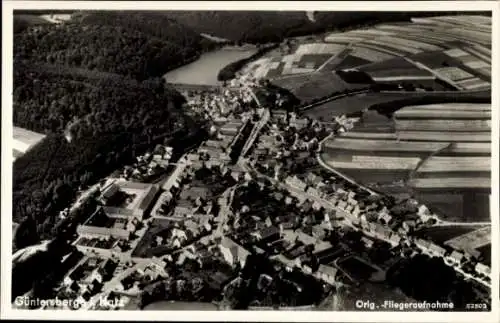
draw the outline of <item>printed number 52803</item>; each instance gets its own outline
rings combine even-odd
[[[487,310],[488,307],[487,306],[485,303],[475,303],[471,304],[466,304],[466,309],[469,310]]]

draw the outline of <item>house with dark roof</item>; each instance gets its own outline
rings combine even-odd
[[[254,236],[259,240],[270,239],[274,239],[272,238],[278,239],[280,235],[280,231],[277,227],[273,225],[274,226],[265,227],[260,229],[252,234]]]

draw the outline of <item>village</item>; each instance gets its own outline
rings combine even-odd
[[[241,77],[227,86],[210,90],[186,90],[187,106],[193,114],[200,116],[211,123],[209,138],[177,159],[171,146],[159,145],[113,175],[85,191],[72,208],[61,213],[63,219],[91,199],[97,206],[77,228],[77,236],[72,245],[78,250],[62,261],[75,263],[57,288],[58,298],[79,300],[80,309],[117,309],[129,306],[143,307],[156,301],[164,300],[214,303],[220,308],[231,308],[228,291],[242,284],[242,272],[249,258],[255,255],[272,266],[258,277],[267,282],[249,306],[270,306],[271,283],[286,287],[298,295],[292,305],[282,300],[279,306],[310,306],[303,296],[315,289],[323,298],[341,286],[357,285],[364,281],[383,281],[387,270],[400,259],[422,254],[440,258],[467,279],[489,288],[491,283],[490,268],[478,261],[476,255],[416,237],[414,231],[437,224],[439,217],[414,199],[400,200],[374,192],[318,166],[317,157],[326,139],[351,129],[358,120],[344,115],[325,122],[315,121],[284,110],[263,108],[255,94],[260,82]],[[281,275],[292,275],[297,281],[286,279]],[[104,304],[100,299],[111,300]],[[319,285],[311,284],[310,278]]]

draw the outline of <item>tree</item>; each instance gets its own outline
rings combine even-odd
[[[17,229],[15,233],[14,240],[14,244],[17,249],[21,249],[31,245],[35,244],[39,241],[39,237],[37,233],[36,221],[30,216],[26,216],[22,221]]]

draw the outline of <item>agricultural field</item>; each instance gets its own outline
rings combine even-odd
[[[406,98],[415,97],[419,94],[411,93],[386,93],[382,94],[378,93],[365,93],[367,94],[362,94],[344,97],[318,105],[304,112],[305,115],[317,119],[319,118],[330,119],[335,116],[359,112],[366,110],[375,105],[384,103],[388,103]]]
[[[484,119],[488,120],[491,119],[491,111],[478,111],[454,110],[432,109],[421,109],[417,108],[410,110],[403,109],[396,112],[396,117],[399,119]]]
[[[456,172],[466,172],[468,171],[473,172],[480,171],[485,172],[489,172],[491,167],[491,157],[446,157],[436,156],[428,159],[425,162],[418,170],[418,172],[432,172],[430,173],[449,172],[451,173]]]
[[[471,250],[479,248],[489,244],[491,244],[491,226],[487,226],[476,230],[457,237],[451,239],[445,242],[445,245],[449,245],[455,249],[462,250]]]
[[[474,132],[460,131],[454,132],[432,131],[399,131],[398,133],[400,140],[417,141],[432,141],[453,142],[484,143],[491,142],[491,132],[484,131],[480,132]]]
[[[476,18],[467,16],[443,23],[446,19],[414,19],[412,23],[384,24],[365,29],[327,35],[325,41],[348,46],[342,58],[332,59],[324,69],[335,70],[354,68],[366,74],[379,84],[380,92],[373,92],[344,97],[314,106],[302,113],[315,119],[328,120],[341,113],[362,116],[356,127],[338,138],[323,145],[323,160],[331,166],[366,185],[378,184],[375,189],[392,194],[407,192],[448,220],[470,222],[489,220],[489,197],[491,157],[491,106],[488,102],[491,77],[491,41],[488,32],[491,28],[490,18],[482,17],[478,23],[470,23]],[[367,154],[379,159],[379,164],[361,157]],[[354,80],[363,78],[361,74],[345,73]],[[388,117],[375,114],[367,114],[366,110],[374,110]],[[393,113],[403,107],[417,105],[403,110],[392,117]],[[408,162],[412,157],[423,162]],[[398,89],[392,89],[389,85],[399,85]]]
[[[360,69],[360,70],[365,72],[369,74],[387,71],[396,70],[411,70],[416,68],[415,65],[400,57],[396,57],[387,60],[368,65]]]
[[[490,221],[489,202],[489,194],[483,190],[474,190],[470,189],[464,190],[445,189],[437,189],[433,191],[418,189],[414,190],[416,199],[425,204],[437,213],[442,215],[443,218],[448,221],[471,222],[475,222]]]
[[[350,54],[356,57],[373,63],[385,61],[394,58],[394,55],[393,55],[379,51],[375,49],[370,48],[366,46],[359,45],[355,47],[354,47],[351,52]]]
[[[483,261],[486,265],[491,266],[491,243],[489,244],[484,246],[476,249],[478,251],[479,251],[484,259],[484,261]]]
[[[362,85],[349,84],[344,81],[337,75],[331,72],[321,72],[319,73],[302,75],[276,80],[272,82],[275,85],[290,91],[303,103],[311,102],[313,100],[332,95],[333,93],[364,88]]]
[[[297,67],[300,68],[313,69],[317,69],[329,59],[333,56],[329,54],[304,54],[296,64]]]
[[[371,155],[351,155],[351,161],[342,161],[332,156],[325,160],[330,166],[336,169],[357,169],[384,170],[408,170],[410,171],[416,168],[420,161],[420,158],[412,157],[398,157],[400,156],[392,157],[381,156],[370,154]]]
[[[423,238],[427,237],[435,243],[441,245],[445,242],[456,237],[463,235],[478,229],[478,226],[436,226],[432,227],[426,228],[420,230],[416,232],[416,236]]]
[[[445,120],[437,120],[433,119],[421,120],[422,119],[404,120],[405,119],[396,121],[396,129],[399,131],[459,131],[466,129],[469,131],[487,131],[491,129],[491,120],[463,120],[457,119],[453,120],[449,119]]]
[[[474,142],[470,138],[486,137],[489,141],[491,134],[487,132],[470,133],[450,132],[450,125],[465,121],[479,122],[488,120],[440,120],[432,117],[438,112],[443,111],[453,116],[462,114],[467,117],[477,115],[482,119],[484,114],[490,114],[489,105],[477,104],[437,104],[431,105],[413,106],[401,109],[396,114],[398,118],[395,122],[373,111],[365,112],[353,130],[326,142],[323,147],[323,159],[327,164],[358,181],[388,194],[397,194],[408,193],[448,220],[466,222],[489,221],[489,194],[490,186],[491,148],[489,142]],[[398,131],[398,126],[407,121],[428,124],[443,122],[444,126],[440,126],[440,131],[429,132],[425,131]],[[413,114],[417,114],[424,119],[413,119]],[[389,130],[396,123],[396,130]],[[448,141],[449,137],[456,141]]]
[[[368,64],[372,63],[371,62],[365,59],[352,55],[348,55],[343,59],[342,59],[340,63],[337,63],[334,67],[335,70],[340,70],[349,69],[361,66]]]
[[[329,33],[322,40],[316,40],[295,38],[293,45],[282,49],[282,56],[277,66],[267,65],[259,75],[268,78],[278,78],[283,75],[304,73],[309,74],[321,65],[321,61],[325,62],[326,55],[332,56],[320,70],[333,71],[361,67],[361,70],[376,78],[394,78],[403,77],[408,80],[408,76],[433,78],[433,74],[424,69],[420,69],[402,57],[406,57],[432,70],[443,68],[458,68],[469,74],[486,82],[480,86],[488,87],[491,76],[491,50],[491,37],[488,37],[491,25],[482,21],[476,24],[470,24],[468,20],[473,18],[464,16],[450,23],[443,20],[421,20],[417,19],[407,22],[375,25],[371,27],[341,32]],[[438,91],[448,91],[454,89],[437,83],[433,84],[429,83],[422,86]],[[482,88],[475,84],[464,88],[469,89]],[[455,52],[462,47],[464,54]],[[309,59],[314,62],[302,62]],[[451,55],[446,52],[452,50]]]

